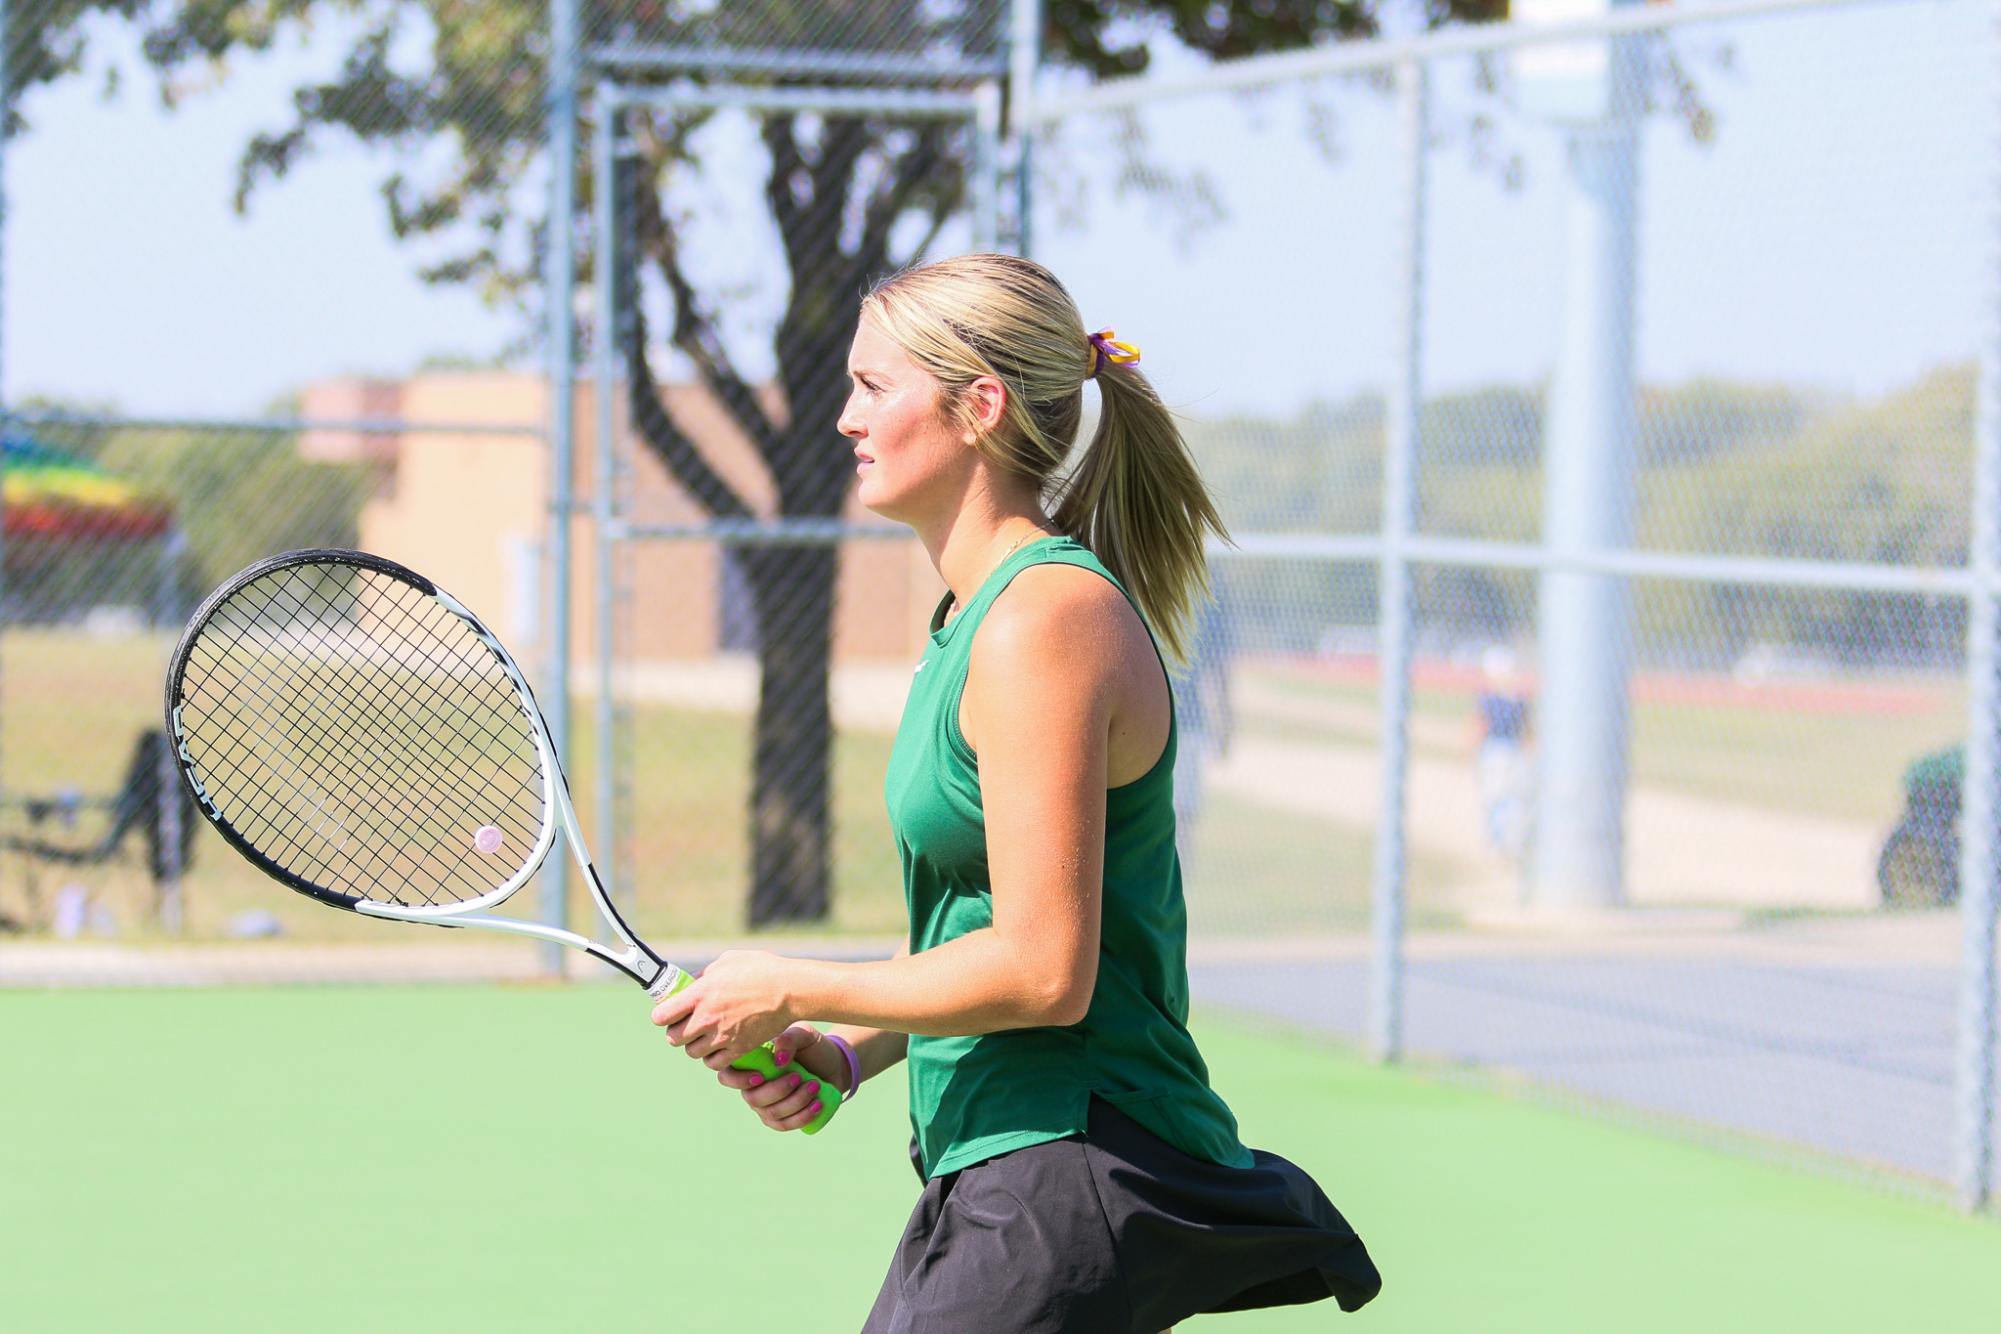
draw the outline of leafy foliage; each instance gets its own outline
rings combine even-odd
[[[1967,557],[1975,377],[1971,366],[1948,366],[1877,402],[1852,403],[1808,390],[1707,379],[1643,392],[1638,410],[1638,547],[1768,558],[1953,566]],[[1190,425],[1191,440],[1234,531],[1366,535],[1378,528],[1384,436],[1381,400],[1367,396],[1337,405],[1316,405],[1283,422],[1231,419]],[[1933,605],[1905,596],[1832,591],[1771,594],[1728,585],[1677,585],[1645,580],[1637,586],[1638,622],[1649,642],[1703,658],[1728,658],[1761,639],[1803,644],[1851,661],[1880,661],[1889,649],[1948,655],[1957,649],[1964,615],[1956,603]],[[1534,544],[1541,530],[1542,391],[1496,386],[1433,398],[1423,406],[1419,474],[1420,529],[1428,535]],[[1418,575],[1419,621],[1494,638],[1528,634],[1533,622],[1533,580],[1495,571],[1425,566]],[[1293,597],[1262,595],[1266,638],[1291,649],[1307,650],[1332,620],[1364,624],[1376,618],[1371,580],[1330,583],[1324,573],[1292,579]]]

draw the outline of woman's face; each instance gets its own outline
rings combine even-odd
[[[957,503],[971,469],[976,466],[978,452],[965,441],[965,427],[952,421],[944,410],[942,386],[865,316],[860,320],[847,362],[852,389],[838,421],[838,430],[853,441],[858,465],[858,498],[869,511],[910,523]]]

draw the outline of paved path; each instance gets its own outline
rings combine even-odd
[[[1642,786],[1631,793],[1627,813],[1629,895],[1636,905],[1707,903],[1746,906],[1872,907],[1875,903],[1874,862],[1882,831],[1864,823],[1746,806]],[[1354,742],[1324,735],[1298,740],[1242,734],[1208,776],[1217,789],[1280,809],[1316,816],[1373,831],[1380,795],[1376,713],[1368,704],[1300,696],[1244,675],[1234,688],[1239,717],[1347,731]],[[1516,900],[1518,875],[1484,846],[1472,761],[1414,754],[1409,773],[1409,837],[1414,848],[1459,864],[1465,876],[1457,894],[1469,908],[1504,906]],[[755,660],[739,654],[700,663],[630,669],[623,684],[646,699],[745,714],[755,706]],[[841,727],[893,731],[909,685],[909,670],[903,663],[844,665],[834,674],[831,701]],[[1466,745],[1465,729],[1453,721],[1414,716],[1413,739],[1429,747]]]
[[[1764,809],[1639,786],[1629,795],[1626,826],[1629,900],[1636,905],[1704,903],[1749,906],[1873,907],[1877,898],[1873,869],[1882,832],[1860,822]],[[1372,830],[1378,817],[1381,790],[1377,716],[1372,707],[1338,700],[1310,699],[1246,681],[1235,692],[1240,717],[1339,729],[1358,738],[1350,744],[1323,734],[1306,741],[1242,734],[1209,773],[1215,787],[1265,804]],[[1413,747],[1408,774],[1408,837],[1414,848],[1460,863],[1465,879],[1459,896],[1471,907],[1513,903],[1518,877],[1483,841],[1478,787],[1470,755],[1464,760],[1442,758]],[[1412,718],[1412,740],[1419,746],[1466,746],[1465,729],[1441,718]]]

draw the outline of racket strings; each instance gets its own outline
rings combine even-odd
[[[349,746],[347,755],[318,754],[318,738],[300,731],[296,719],[289,717],[270,690],[251,687],[254,693],[270,706],[291,742],[324,769],[337,764],[361,764],[370,776],[387,785],[395,780],[388,768],[367,762],[368,751]],[[262,810],[250,815],[268,835],[278,839],[295,838],[299,826],[311,823],[307,809],[324,816],[324,802],[301,789],[313,786],[298,781],[301,771],[297,764],[289,764],[289,773],[278,776],[298,796],[306,802],[277,810],[282,824]],[[372,733],[379,752],[391,739],[338,695],[326,695],[340,705],[343,716],[357,733]],[[283,759],[284,751],[270,746],[258,751],[255,740],[235,735],[245,754],[269,772],[273,766],[263,764],[262,755]],[[388,870],[387,866],[378,860],[378,876]],[[237,627],[240,631],[259,628],[252,624]],[[318,864],[321,870],[332,870],[322,862]]]
[[[346,842],[318,826],[330,818],[338,831],[341,821],[328,813],[326,794],[312,795],[316,788],[303,778],[300,765],[291,764],[283,774],[259,760],[260,768],[277,779],[296,800],[288,806],[249,811],[245,831],[255,843],[298,847],[307,864],[308,877],[324,883],[329,880],[344,882],[333,886],[351,892],[368,892],[371,883],[358,881],[312,849],[314,845],[302,836],[306,832],[317,834],[322,842],[331,840],[345,850]],[[313,736],[300,733],[291,722],[284,723],[290,741],[305,754],[307,761],[325,767],[338,763],[361,766],[366,775],[386,787],[400,781],[385,766],[365,762],[362,751],[344,757],[318,754]],[[383,883],[393,869],[380,854],[366,845],[356,845],[355,858],[373,871],[373,883]],[[239,737],[249,755],[256,757],[255,741]],[[277,702],[268,692],[259,692],[268,704]],[[424,840],[436,852],[435,840],[426,836]],[[426,902],[436,901],[419,889]],[[391,889],[395,901],[405,901]],[[282,753],[266,746],[267,753]]]
[[[339,756],[321,752],[320,747],[324,738],[302,730],[297,719],[288,715],[277,694],[255,684],[254,676],[236,682],[239,689],[247,689],[270,707],[270,715],[284,731],[286,738],[310,760],[324,766],[362,761],[365,751]],[[297,780],[302,772],[297,764],[287,762],[285,752],[278,748],[258,746],[257,740],[231,731],[228,735],[242,748],[239,761],[251,763],[297,788]],[[357,730],[363,732],[378,730],[363,714],[343,706],[343,717]],[[393,777],[388,770],[379,766],[369,766],[372,776],[387,782]],[[263,818],[268,827],[279,833],[289,832],[284,828],[271,823],[269,816],[261,812],[252,818]],[[289,773],[276,774],[275,763],[285,763]],[[245,777],[257,778],[263,775],[246,770]],[[279,815],[289,814],[281,809]]]
[[[437,798],[470,791],[484,797],[506,778],[501,766],[490,762],[498,743],[529,764],[513,781],[526,790],[540,815],[540,764],[511,680],[498,660],[461,620],[428,596],[399,584],[390,585],[400,594],[388,604],[378,640],[392,638],[430,669],[421,680],[434,688],[441,680],[455,688],[450,692],[419,695],[407,673],[391,674],[386,687],[408,707],[408,717],[425,719],[423,730],[431,746],[398,746],[407,736],[388,737],[387,743],[428,771],[434,781],[422,790]],[[360,698],[343,683],[336,697],[353,727],[380,748],[386,741],[359,707]],[[427,808],[419,828],[431,829],[464,824],[478,812],[461,801],[452,809]],[[522,852],[533,846],[541,824],[538,817],[531,826],[513,828]],[[508,735],[478,723],[478,714],[515,723]],[[448,753],[470,785],[449,776],[438,760]],[[335,666],[321,660],[312,666],[317,674],[335,670]],[[367,756],[367,748],[356,746],[355,755]],[[448,661],[439,651],[451,650]],[[437,717],[424,718],[427,708]]]
[[[241,770],[243,779],[274,779],[293,801],[247,810],[241,822],[244,832],[263,848],[296,847],[303,852],[305,865],[288,867],[322,883],[330,879],[345,882],[334,886],[347,891],[369,891],[370,885],[342,872],[301,836],[302,829],[318,835],[322,844],[331,840],[347,851],[347,839],[338,835],[344,820],[328,811],[328,795],[304,777],[300,763],[287,761],[285,751],[231,730],[230,737],[258,768]],[[255,674],[245,672],[236,684],[265,702],[287,739],[320,772],[330,772],[337,765],[362,768],[366,776],[386,786],[397,781],[384,765],[365,762],[368,751],[350,746],[345,755],[323,752],[320,737],[302,730],[296,710],[285,710],[272,690],[253,685]],[[352,850],[377,883],[394,870],[380,851],[361,844]],[[354,732],[374,732],[377,751],[386,750],[389,739],[351,707],[340,710]],[[283,653],[292,675],[283,686],[297,687],[300,668],[296,653]],[[238,633],[257,628],[254,621],[236,625]],[[263,760],[268,755],[283,763],[283,771]],[[332,730],[319,729],[326,742],[336,739]],[[335,826],[333,833],[319,826],[330,818]],[[308,681],[325,695],[323,680]],[[434,837],[422,838],[436,851]],[[426,901],[436,900],[419,888]],[[395,901],[404,898],[392,890]],[[283,650],[274,640],[269,646]]]
[[[373,571],[302,564],[275,571],[238,589],[216,609],[188,656],[183,724],[203,782],[231,822],[265,856],[296,875],[332,889],[382,902],[450,904],[487,894],[514,875],[540,841],[547,817],[540,749],[512,675],[470,625],[422,590]],[[475,832],[490,824],[501,836],[502,856],[474,851]]]
[[[349,736],[360,736],[376,745],[378,750],[385,749],[394,738],[387,733],[358,706],[358,700],[346,689],[324,691],[324,697],[336,704],[342,717],[350,726]],[[418,759],[433,780],[441,778],[444,772],[431,756],[419,755]],[[367,751],[357,747],[349,747],[349,761],[366,762]],[[392,775],[385,769],[375,765],[376,776],[387,781]],[[326,669],[327,663],[308,664],[304,670],[317,671]],[[311,749],[312,738],[295,736],[294,740]],[[391,689],[406,696],[409,692],[401,690],[392,680]],[[316,677],[311,684],[317,686],[325,684]],[[496,775],[483,775],[489,780]],[[323,761],[333,758],[322,756]]]
[[[352,764],[362,761],[361,767],[373,778],[382,783],[399,783],[406,788],[411,788],[407,778],[397,779],[383,763],[369,764],[364,761],[371,753],[389,753],[407,761],[415,759],[414,769],[429,769],[432,781],[426,786],[409,790],[438,792],[437,779],[440,771],[434,760],[437,737],[434,728],[430,738],[432,748],[414,748],[402,743],[406,738],[386,734],[356,707],[351,685],[336,678],[344,674],[336,672],[324,652],[303,657],[295,651],[284,655],[293,678],[287,684],[297,686],[303,681],[308,693],[335,702],[336,710],[347,725],[344,732],[328,728],[329,740],[346,740],[345,755],[315,754],[311,736],[300,735],[296,717],[286,720],[287,729],[295,745],[305,745],[309,755],[323,765],[330,760]],[[441,850],[437,837],[427,832],[448,821],[462,821],[465,812],[443,811],[434,803],[418,813],[421,821],[414,826],[419,842],[428,843],[433,854]],[[299,825],[310,824],[315,813],[324,815],[324,804],[307,795],[311,809],[296,809],[288,826],[270,825],[279,834],[295,833]],[[400,697],[406,706],[413,703],[405,674],[382,677],[378,672],[376,684],[386,684],[391,695]],[[295,626],[302,608],[296,605],[285,605],[285,599],[274,594],[263,609],[268,614],[272,602],[278,604],[284,621]],[[435,697],[425,702],[438,707],[445,713],[466,716],[466,706],[433,693]],[[368,857],[364,846],[361,860],[371,863],[378,881],[395,870],[383,856]],[[410,644],[421,643],[405,615],[403,625],[396,627]],[[529,846],[540,827],[524,830],[517,820],[514,831],[519,839],[525,832]],[[433,650],[418,655],[437,667],[446,667]],[[511,683],[505,702],[509,712],[519,715],[520,710],[511,695]],[[489,743],[497,735],[491,727],[482,730]],[[419,893],[426,901],[436,901],[436,895],[425,893],[420,886]],[[333,607],[345,619],[351,619],[351,614],[342,608]],[[342,652],[352,652],[354,645],[347,643],[340,645]],[[287,784],[295,789],[300,785],[286,774]],[[476,643],[469,634],[461,633],[460,640]],[[369,889],[367,884],[351,884],[348,888]],[[528,776],[532,781],[537,771],[531,766]],[[434,687],[440,679],[433,673],[431,683]],[[482,658],[490,657],[481,646],[479,650]],[[457,848],[451,848],[450,855],[457,859]],[[266,642],[275,642],[274,637],[266,633]],[[321,635],[315,638],[323,645],[326,637]],[[323,610],[332,605],[321,599]],[[491,769],[482,778],[491,781]],[[424,605],[437,606],[426,597]],[[255,629],[257,623],[253,621],[244,624]],[[463,738],[465,731],[462,726],[457,729]],[[264,613],[258,620],[272,619]],[[464,681],[462,672],[455,678]],[[405,654],[400,657],[406,661],[410,655]],[[270,691],[261,691],[268,699]],[[392,663],[397,662],[397,656],[392,655]]]

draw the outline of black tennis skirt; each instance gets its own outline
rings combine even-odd
[[[1352,1312],[1376,1296],[1382,1281],[1363,1244],[1311,1177],[1283,1157],[1257,1150],[1250,1168],[1225,1167],[1182,1153],[1101,1100],[1092,1100],[1087,1133],[1016,1150],[926,1182],[864,1329],[864,1334],[1155,1334],[1190,1316],[1333,1299]]]

